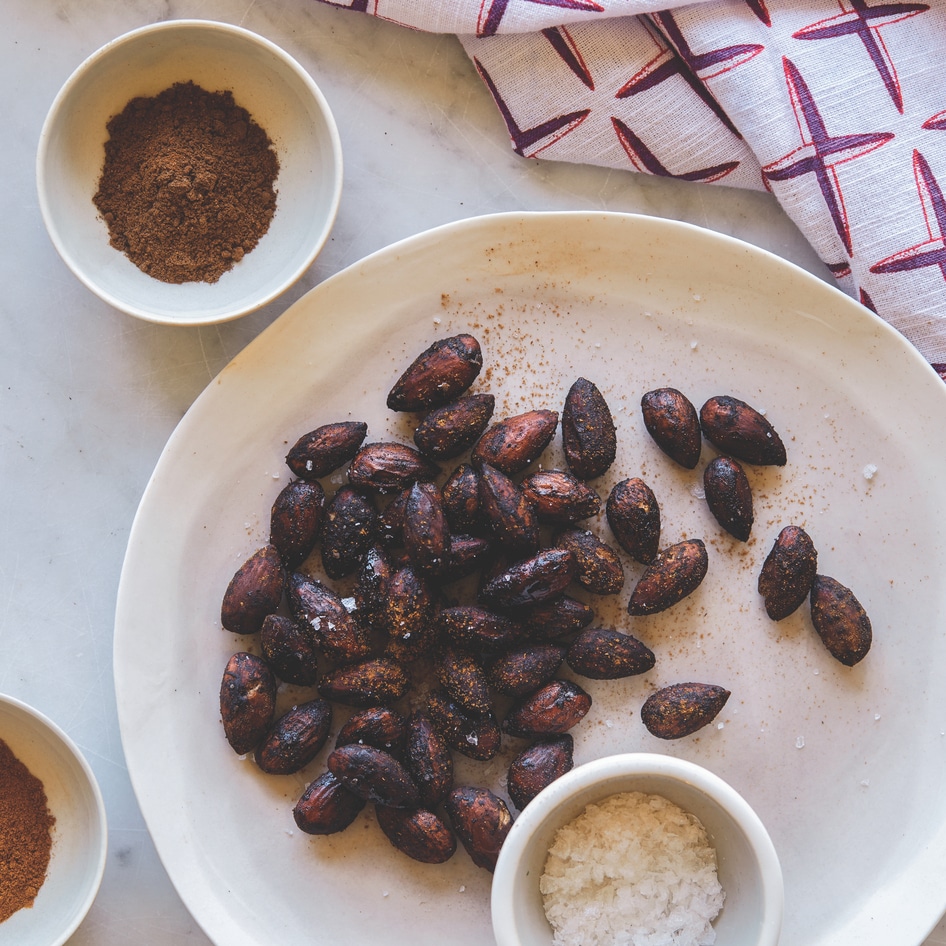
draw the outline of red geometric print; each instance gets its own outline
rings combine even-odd
[[[892,133],[863,133],[835,136],[829,135],[811,92],[797,68],[789,59],[783,57],[783,66],[791,101],[802,143],[800,147],[761,169],[766,182],[780,182],[810,174],[814,175],[836,230],[849,257],[853,255],[849,222],[837,170],[838,166],[866,155],[880,147],[894,137]]]
[[[481,3],[476,32],[477,36],[490,36],[495,35],[506,12],[511,0],[481,0]],[[522,0],[524,2],[576,11],[593,12],[604,12],[605,8],[593,0]]]
[[[590,71],[575,41],[565,27],[543,29],[541,32],[565,63],[587,88],[594,91],[594,81]]]

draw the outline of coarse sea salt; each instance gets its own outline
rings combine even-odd
[[[549,851],[540,885],[546,915],[553,929],[555,946],[709,946],[717,941],[712,921],[720,912],[725,895],[718,880],[716,854],[699,819],[662,796],[638,792],[625,792],[586,807],[580,815],[557,832]]]

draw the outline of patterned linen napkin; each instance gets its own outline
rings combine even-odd
[[[839,286],[895,326],[946,376],[946,0],[710,0],[674,5],[674,0],[320,0],[422,30],[457,34],[503,114],[515,152],[526,157],[593,164],[688,180],[771,191],[837,279]]]

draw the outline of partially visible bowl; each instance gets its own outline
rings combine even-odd
[[[682,759],[650,753],[631,753],[605,757],[574,768],[539,793],[518,816],[504,842],[493,874],[491,902],[493,928],[498,946],[551,946],[554,933],[546,917],[539,885],[549,848],[558,830],[583,812],[587,805],[601,802],[615,794],[635,791],[662,796],[700,819],[716,852],[719,881],[726,895],[723,907],[714,923],[718,943],[728,946],[776,946],[781,929],[784,899],[782,872],[775,848],[762,822],[745,800],[731,786],[706,769]]]
[[[60,946],[70,938],[87,914],[98,892],[104,871],[107,851],[107,823],[102,795],[91,768],[78,748],[62,729],[37,710],[10,696],[0,695],[0,737],[18,759],[43,785],[49,810],[55,821],[52,831],[52,849],[45,880],[31,906],[18,910],[0,925],[0,946]]]
[[[37,183],[41,211],[52,242],[63,260],[84,284],[109,304],[139,318],[164,324],[199,325],[226,321],[250,313],[276,298],[298,280],[314,260],[327,239],[337,213],[342,187],[342,152],[337,128],[324,94],[298,62],[267,39],[237,26],[205,20],[171,20],[140,28],[112,40],[82,63],[67,81],[52,104],[41,133],[37,157]],[[107,123],[135,96],[155,96],[176,83],[191,81],[210,92],[231,91],[235,101],[269,134],[279,161],[276,211],[269,228],[256,247],[216,282],[165,283],[144,273],[109,243],[109,233],[93,202],[103,167]]]

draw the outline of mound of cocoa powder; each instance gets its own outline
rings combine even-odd
[[[166,283],[215,282],[253,249],[268,229],[276,208],[275,183],[280,166],[269,136],[234,99],[231,91],[208,91],[190,81],[175,84],[154,97],[134,97],[119,114],[109,120],[103,169],[93,201],[107,225],[111,245],[126,255],[140,270]]]

